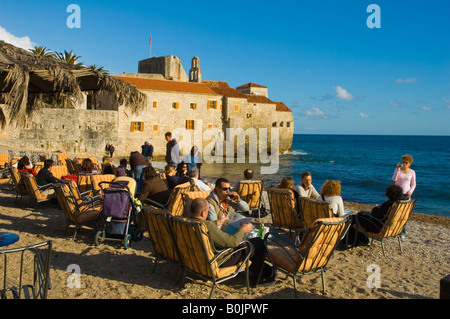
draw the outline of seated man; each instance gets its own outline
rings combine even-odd
[[[44,165],[42,169],[38,171],[36,178],[36,182],[38,186],[42,186],[50,184],[54,184],[60,182],[60,180],[56,178],[50,170],[53,165],[54,161],[50,159],[47,159],[44,163]],[[48,196],[54,193],[54,189],[52,187],[40,192],[44,196]]]
[[[241,248],[240,244],[243,239],[245,234],[249,233],[252,228],[252,223],[243,224],[239,230],[234,234],[232,235],[226,233],[219,228],[226,220],[224,214],[218,221],[206,220],[209,213],[209,204],[207,200],[202,198],[197,198],[192,201],[190,212],[190,218],[201,220],[205,224],[208,229],[211,241],[217,249],[232,248]],[[264,266],[265,253],[265,248],[264,241],[260,238],[256,237],[249,240],[253,248],[250,256],[251,264],[249,268],[250,274],[250,285],[254,287],[261,282],[262,271]],[[236,265],[243,261],[247,252],[242,250],[231,256],[229,260],[222,264],[221,267],[227,267]],[[270,282],[267,279],[263,282]]]
[[[221,218],[223,214],[227,215],[229,211],[233,211],[249,212],[249,205],[245,201],[241,200],[239,195],[235,192],[230,192],[230,182],[224,178],[220,178],[216,181],[214,190],[210,194],[207,198],[207,200],[209,203],[209,210],[207,218],[209,220],[216,220]]]
[[[195,167],[191,169],[188,174],[191,179],[192,179],[200,191],[210,191],[212,190],[209,184],[210,183],[206,183],[199,179],[199,175],[200,173],[198,168]]]
[[[300,197],[305,197],[310,198],[316,200],[316,199],[320,199],[320,195],[312,184],[312,177],[311,173],[307,172],[303,172],[301,175],[302,182],[301,184],[294,187],[294,192]]]

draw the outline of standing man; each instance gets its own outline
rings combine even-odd
[[[176,167],[178,163],[182,162],[181,161],[180,156],[180,151],[178,143],[177,143],[175,138],[172,138],[172,136],[171,132],[167,132],[166,134],[165,132],[165,138],[167,142],[166,147],[166,154],[165,159],[167,164],[172,165]]]

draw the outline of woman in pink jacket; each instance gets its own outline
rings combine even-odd
[[[412,164],[413,160],[412,156],[408,154],[402,156],[402,164],[398,163],[396,168],[394,172],[393,178],[392,178],[396,185],[400,186],[403,191],[403,195],[402,200],[410,200],[413,193],[416,187],[416,176],[415,171],[410,168],[411,164]],[[406,224],[401,233],[401,238],[404,239],[406,234]]]

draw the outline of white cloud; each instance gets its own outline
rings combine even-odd
[[[20,38],[8,32],[7,30],[0,26],[0,40],[2,40],[8,43],[26,50],[29,50],[33,48],[36,44],[32,42],[28,36],[25,36]]]
[[[408,105],[403,103],[392,101],[388,102],[394,107],[407,107]]]
[[[348,91],[340,86],[336,86],[338,87],[333,87],[334,91],[335,90],[337,98],[343,99],[346,100],[353,100],[354,98]]]
[[[359,113],[360,117],[364,118],[368,118],[369,116],[368,115],[363,113]]]
[[[304,110],[305,115],[310,116],[318,117],[322,117],[324,118],[326,117],[324,113],[321,109],[316,107],[312,107],[312,108]]]
[[[415,78],[410,78],[402,79],[398,78],[395,82],[395,83],[400,84],[408,84],[415,83],[419,81],[419,79]]]

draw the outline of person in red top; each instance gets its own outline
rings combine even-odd
[[[34,176],[38,175],[36,174],[31,166],[31,163],[28,157],[27,156],[23,156],[18,162],[17,168],[19,172],[25,172],[30,173]]]

